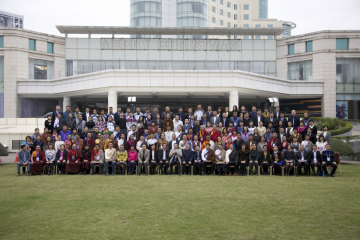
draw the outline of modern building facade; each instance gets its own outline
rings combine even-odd
[[[274,19],[268,19],[268,0],[175,0],[131,0],[131,13],[130,26],[137,27],[151,26],[152,27],[203,27],[254,28],[273,27],[275,28],[283,26],[287,28],[285,36],[290,36],[292,28],[296,27],[296,25]],[[214,36],[190,35],[188,36],[178,36],[179,37],[201,39],[208,37],[209,38],[226,39],[230,36]],[[230,38],[239,39],[249,39],[253,36],[245,35],[241,36],[235,35]],[[162,37],[158,35],[152,36],[148,36],[140,35],[136,36],[132,35],[132,37],[143,38],[159,38]],[[268,36],[254,35],[254,39],[270,39],[274,36]],[[176,36],[165,36],[168,38],[175,38]]]
[[[3,11],[0,10],[0,27],[13,28],[19,28],[23,29],[24,27],[24,17],[23,15],[19,15]]]

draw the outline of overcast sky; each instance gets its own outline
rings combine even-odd
[[[25,29],[56,35],[61,35],[55,27],[55,25],[125,26],[129,26],[129,22],[130,0],[35,0],[0,0],[0,10],[6,11],[24,16]],[[294,22],[297,24],[297,28],[293,30],[292,35],[296,35],[311,32],[322,30],[360,30],[360,0],[269,0],[269,18],[275,18]]]

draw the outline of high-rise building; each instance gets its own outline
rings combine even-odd
[[[289,22],[284,23],[275,19],[268,19],[268,0],[178,0],[131,0],[131,26],[140,27],[146,26],[161,27],[227,27],[260,28],[267,27],[272,28],[283,27],[287,28],[286,33],[281,36],[290,36],[292,28],[297,25]],[[218,38],[253,39],[270,39],[274,36],[248,36],[216,36]],[[186,38],[205,38],[205,36],[197,35],[193,36],[179,36]],[[160,38],[159,34],[151,37]],[[133,36],[134,37],[144,37],[143,35]],[[215,36],[207,36],[209,38],[215,38]],[[165,36],[172,38],[177,36]]]
[[[24,27],[24,17],[23,15],[19,15],[3,11],[0,10],[0,27],[15,28],[19,28],[23,29]]]

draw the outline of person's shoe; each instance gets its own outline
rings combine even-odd
[[[171,175],[174,173],[170,172],[170,176]]]
[[[324,174],[324,177],[329,177],[329,174]]]
[[[20,173],[17,173],[17,176],[20,176]]]
[[[221,173],[219,173],[218,176],[221,176]]]
[[[222,176],[225,176],[225,173],[223,173]]]
[[[260,174],[256,173],[255,175],[258,176]]]
[[[148,173],[146,173],[146,176],[148,176]]]
[[[105,176],[108,176],[108,173],[106,173]]]
[[[330,174],[330,177],[336,177],[332,174]]]
[[[140,173],[137,173],[137,176],[140,176]]]
[[[299,177],[298,173],[297,175],[296,173],[296,177]]]
[[[229,173],[228,176],[231,176],[231,173]]]
[[[214,176],[213,172],[212,174],[211,172],[210,176]]]
[[[25,175],[30,176],[30,174],[28,173]]]
[[[201,176],[206,176],[206,173],[205,173]]]
[[[188,176],[191,176],[191,173],[188,173]]]
[[[306,174],[305,176],[308,177],[310,176]]]
[[[234,173],[234,176],[237,176],[237,173]]]
[[[253,176],[253,173],[250,173],[250,176]]]

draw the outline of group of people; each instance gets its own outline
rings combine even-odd
[[[231,111],[219,107],[217,111],[208,106],[205,111],[199,103],[196,110],[189,108],[187,113],[183,112],[183,107],[178,107],[178,113],[171,112],[169,106],[161,114],[155,106],[152,112],[148,109],[143,114],[138,107],[133,114],[128,107],[125,112],[119,107],[115,113],[111,107],[106,115],[103,109],[99,115],[95,108],[91,114],[88,107],[83,114],[76,107],[72,113],[68,105],[63,113],[58,106],[45,122],[44,131],[41,135],[38,128],[32,136],[27,136],[18,154],[17,174],[20,175],[20,167],[27,168],[27,174],[43,174],[44,170],[49,175],[54,174],[54,166],[57,166],[57,173],[81,174],[96,173],[102,174],[103,167],[107,177],[111,166],[111,174],[132,174],[140,175],[144,171],[146,175],[155,173],[157,168],[160,174],[173,174],[173,168],[177,169],[179,175],[184,174],[214,175],[215,171],[219,175],[247,175],[246,167],[249,166],[249,175],[258,175],[260,167],[263,175],[269,175],[270,166],[274,167],[274,174],[282,175],[281,167],[284,167],[284,175],[288,176],[297,167],[296,177],[300,175],[303,166],[305,176],[310,176],[310,167],[313,175],[319,175],[322,168],[325,176],[334,176],[337,167],[335,154],[331,149],[330,140],[331,134],[325,125],[321,134],[317,137],[318,131],[312,119],[305,112],[301,120],[294,109],[287,119],[277,106],[275,113],[266,108],[262,111],[254,106],[248,113],[243,105],[239,111],[236,105]],[[333,168],[329,175],[327,169],[328,165]]]

